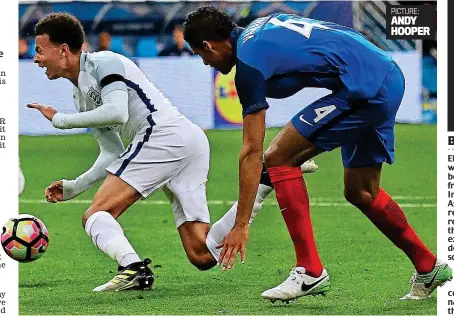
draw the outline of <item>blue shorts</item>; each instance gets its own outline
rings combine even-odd
[[[344,167],[348,168],[367,167],[385,162],[391,165],[394,161],[394,130],[395,118],[405,90],[405,79],[399,67],[393,62],[380,90],[372,100],[362,100],[353,102],[348,99],[348,90],[344,87],[316,101],[305,108],[292,118],[291,122],[300,133],[320,148],[326,151],[330,151],[341,146],[342,158]]]

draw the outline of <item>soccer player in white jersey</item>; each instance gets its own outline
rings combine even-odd
[[[199,269],[206,270],[216,265],[221,249],[216,249],[235,222],[237,203],[223,217],[210,228],[210,220],[206,197],[205,184],[209,167],[209,144],[203,131],[178,112],[130,59],[112,52],[86,53],[81,51],[84,35],[83,27],[76,18],[66,13],[53,13],[41,19],[35,27],[36,53],[33,61],[46,70],[48,79],[66,78],[74,84],[74,103],[79,113],[73,114],[63,114],[50,107],[34,103],[27,106],[38,110],[58,129],[79,128],[91,128],[100,148],[100,154],[91,168],[74,180],[63,180],[55,182],[45,189],[46,198],[50,203],[68,200],[87,190],[100,180],[105,179],[82,219],[83,226],[95,245],[119,264],[119,274],[103,285],[96,287],[94,291],[137,289],[150,289],[154,280],[153,274],[147,266],[151,261],[147,259],[142,260],[124,235],[122,228],[116,220],[132,204],[161,188],[166,192],[173,209],[176,225],[189,261]],[[273,189],[268,177],[265,172],[257,196],[254,215],[261,208],[263,200]],[[127,137],[131,142],[125,149],[119,136]],[[307,171],[317,167],[312,164],[308,164]]]

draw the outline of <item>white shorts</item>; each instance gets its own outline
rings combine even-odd
[[[105,170],[119,177],[133,187],[145,198],[158,189],[163,188],[172,206],[177,227],[188,221],[195,221],[210,223],[210,219],[206,196],[206,184],[209,167],[209,160],[210,150],[208,141],[204,132],[197,126],[184,119],[183,124],[158,131],[137,135],[123,154]]]

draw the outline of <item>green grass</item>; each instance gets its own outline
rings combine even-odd
[[[409,290],[408,280],[413,272],[412,265],[402,252],[394,247],[358,210],[350,206],[312,206],[312,218],[319,252],[332,280],[332,289],[326,297],[305,297],[292,304],[271,304],[260,298],[261,292],[285,280],[295,260],[293,247],[278,208],[270,205],[264,207],[251,227],[246,265],[236,265],[232,271],[223,272],[218,269],[202,272],[193,267],[186,258],[174,224],[170,205],[135,205],[119,219],[126,234],[141,255],[152,257],[156,278],[154,290],[147,292],[91,293],[91,289],[113,277],[116,267],[110,259],[96,249],[81,227],[81,217],[88,204],[37,204],[30,200],[42,200],[44,188],[53,181],[63,178],[71,179],[90,167],[98,152],[96,142],[88,135],[71,136],[20,137],[20,155],[26,179],[26,190],[21,198],[20,211],[38,216],[46,223],[50,233],[50,248],[39,261],[20,265],[20,314],[27,314],[296,314],[360,314],[365,315],[436,314],[436,299],[407,302],[398,299]],[[396,130],[396,165],[385,167],[381,185],[392,195],[404,197],[399,202],[410,204],[425,203],[435,204],[436,191],[436,126],[397,125]],[[241,131],[208,131],[208,135],[212,148],[209,180],[207,184],[209,200],[235,200],[237,196],[237,157],[241,143]],[[336,150],[322,155],[315,160],[321,166],[317,173],[305,176],[311,198],[333,198],[337,202],[342,203],[342,169],[340,152]],[[414,207],[405,209],[408,219],[431,249],[436,250],[436,207]],[[209,205],[213,222],[222,216],[228,209],[227,205]],[[96,187],[75,199],[80,200],[92,199]],[[267,132],[267,142],[278,132],[273,129]],[[163,194],[159,193],[149,199],[164,200]],[[425,200],[414,200],[411,196],[426,196]]]

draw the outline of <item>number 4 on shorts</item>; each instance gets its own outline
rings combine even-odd
[[[314,123],[318,123],[318,122],[329,114],[336,109],[336,106],[334,105],[328,105],[330,106],[326,106],[314,109],[315,112],[317,116],[314,119]]]

